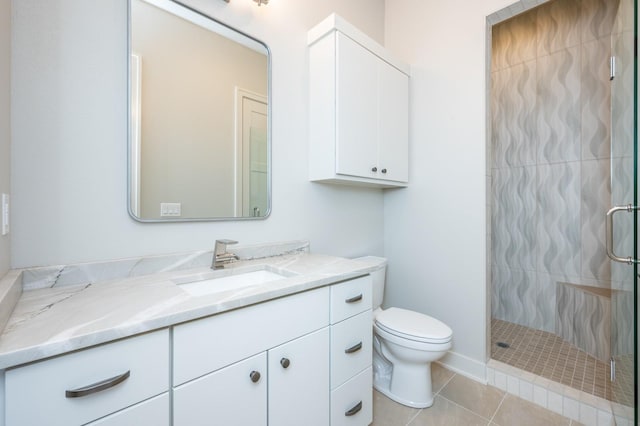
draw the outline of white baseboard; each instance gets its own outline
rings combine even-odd
[[[487,366],[485,362],[476,360],[450,350],[445,356],[438,361],[441,364],[448,369],[469,378],[484,384],[487,384],[487,376],[486,372]]]

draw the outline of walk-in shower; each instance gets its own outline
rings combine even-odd
[[[635,267],[611,261],[606,250],[606,213],[612,206],[634,204],[636,191],[634,107],[635,101],[633,41],[635,0],[553,0],[492,26],[491,50],[489,175],[491,182],[488,204],[490,212],[491,358],[609,401],[616,407],[635,407],[634,375]],[[633,257],[635,245],[634,214],[618,213],[613,229],[613,250]]]

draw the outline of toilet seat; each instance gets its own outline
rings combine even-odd
[[[439,344],[450,342],[452,338],[452,331],[447,325],[436,319],[424,314],[404,309],[392,307],[381,312],[375,317],[375,322],[376,326],[390,334],[409,340],[426,343]]]

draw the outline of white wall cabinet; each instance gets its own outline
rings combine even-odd
[[[336,15],[332,15],[309,32],[310,58],[310,135],[310,180],[380,187],[407,186],[408,179],[409,67],[394,58],[383,48]]]

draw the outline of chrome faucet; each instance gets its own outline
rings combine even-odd
[[[238,260],[238,256],[232,253],[226,251],[228,245],[237,244],[238,242],[233,240],[227,239],[222,239],[220,240],[216,240],[215,244],[215,248],[211,265],[211,269],[219,269],[223,268],[225,264],[231,263]]]

